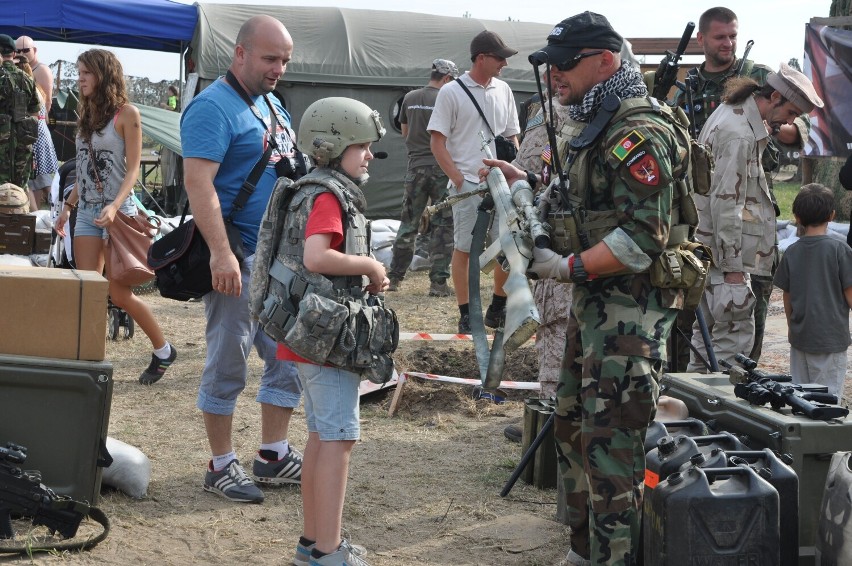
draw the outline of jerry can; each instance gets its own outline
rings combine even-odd
[[[657,441],[664,436],[674,436],[679,434],[683,434],[687,436],[698,436],[707,434],[709,430],[707,426],[703,421],[693,418],[669,421],[661,421],[653,420],[648,426],[644,442],[644,449],[646,454],[651,450],[657,446]]]
[[[851,452],[836,452],[832,457],[830,464],[819,514],[819,520],[815,554],[817,566],[852,566],[852,516],[852,461],[850,457]]]
[[[728,468],[702,468],[693,466],[684,471],[671,474],[646,496],[645,512],[643,517],[644,563],[648,566],[669,566],[730,564],[754,566],[776,566],[780,563],[779,500],[777,490],[750,467],[742,465]]]
[[[693,438],[685,435],[665,436],[657,440],[657,446],[646,454],[645,489],[653,489],[670,474],[676,472],[696,454],[700,453],[698,446]]]

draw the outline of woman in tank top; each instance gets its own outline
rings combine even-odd
[[[106,237],[119,209],[132,217],[138,211],[130,196],[140,168],[142,140],[141,121],[139,110],[129,103],[121,64],[112,52],[101,49],[91,49],[78,56],[79,115],[76,142],[76,182],[55,225],[58,234],[65,236],[64,228],[72,208],[77,207],[73,244],[76,268],[103,273]],[[148,386],[158,381],[177,356],[176,349],[166,341],[161,329],[148,305],[133,293],[131,287],[110,281],[109,292],[112,302],[127,312],[150,339],[154,350],[150,364],[138,380]]]

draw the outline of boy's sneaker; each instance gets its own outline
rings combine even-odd
[[[308,546],[298,543],[296,549],[295,557],[292,562],[293,566],[310,566],[311,552],[315,546],[315,544]],[[362,559],[367,553],[366,548],[360,545],[351,544],[347,542],[351,548],[350,552],[357,557]]]
[[[310,558],[309,566],[370,566],[362,557],[367,551],[359,555],[359,550],[345,539],[343,539],[337,551],[326,555],[320,558],[315,558],[312,554]]]
[[[162,378],[166,370],[177,358],[177,349],[171,344],[171,351],[169,357],[166,359],[161,359],[154,354],[152,354],[151,362],[146,370],[141,375],[139,378],[139,382],[144,385],[152,385]]]
[[[252,471],[257,483],[274,485],[281,484],[301,484],[302,458],[302,454],[291,447],[287,455],[283,458],[279,460],[269,460],[265,458],[258,452],[254,459]]]
[[[264,494],[247,475],[237,459],[233,459],[222,471],[212,471],[212,461],[208,466],[203,490],[214,493],[235,502],[262,503],[264,499]]]
[[[487,308],[483,321],[485,326],[496,329],[503,327],[505,320],[505,307],[496,308],[493,304]]]

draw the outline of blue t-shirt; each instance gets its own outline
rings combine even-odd
[[[270,117],[270,110],[262,96],[254,97],[254,103],[264,117],[266,128],[257,118],[246,103],[233,88],[220,78],[194,98],[181,115],[181,143],[184,158],[200,158],[220,163],[214,184],[222,209],[223,217],[227,218],[231,211],[233,202],[251,171],[266,149]],[[277,177],[275,166],[283,157],[292,158],[295,150],[294,145],[295,136],[290,127],[290,115],[273,95],[268,96],[285,123],[277,127],[276,141],[283,154],[273,151],[268,164],[247,204],[234,218],[235,225],[239,228],[247,254],[255,253],[258,229]]]

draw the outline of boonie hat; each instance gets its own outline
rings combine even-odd
[[[547,59],[552,65],[572,59],[585,48],[593,48],[604,49],[615,52],[620,51],[623,44],[623,37],[613,29],[606,17],[592,12],[587,11],[566,19],[557,24],[547,37],[547,46],[534,54],[539,59],[542,52],[547,55]]]
[[[797,108],[805,113],[809,113],[815,108],[822,108],[824,104],[816,92],[811,82],[805,75],[786,64],[782,62],[778,73],[770,73],[765,80],[770,85]]]
[[[491,31],[485,30],[476,35],[471,42],[470,47],[470,52],[472,59],[481,54],[492,54],[504,58],[508,58],[518,53],[518,51],[508,47],[499,35]]]
[[[450,75],[455,78],[459,76],[459,72],[457,67],[454,62],[444,59],[435,59],[432,64],[432,70],[433,70],[443,75]]]
[[[9,54],[14,52],[16,48],[14,40],[8,35],[4,34],[0,34],[0,53],[5,54]]]

